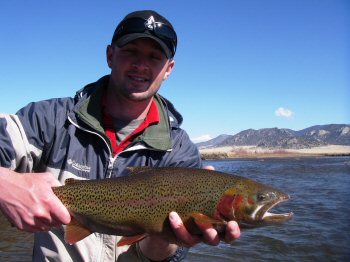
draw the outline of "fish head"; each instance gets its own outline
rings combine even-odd
[[[235,186],[226,190],[220,200],[218,206],[217,204],[216,216],[227,221],[234,220],[242,227],[253,227],[284,222],[291,219],[294,213],[273,213],[269,211],[277,205],[290,199],[289,195],[279,190],[269,186],[267,186],[251,180],[244,180],[239,186]]]

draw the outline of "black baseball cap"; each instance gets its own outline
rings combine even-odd
[[[152,10],[143,10],[141,11],[136,11],[129,14],[119,23],[114,32],[112,40],[112,44],[115,43],[119,47],[121,47],[133,40],[140,38],[150,38],[156,41],[160,46],[168,59],[174,57],[176,51],[177,43],[177,36],[175,31],[171,23],[165,18],[156,12]]]

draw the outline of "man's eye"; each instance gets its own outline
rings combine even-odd
[[[130,48],[123,48],[122,51],[124,53],[128,53],[126,54],[131,53],[135,53],[136,51],[136,49]]]
[[[151,55],[151,59],[156,60],[161,60],[161,56],[159,55]]]
[[[134,53],[135,51],[136,50],[129,49],[125,49],[124,52],[129,53]]]

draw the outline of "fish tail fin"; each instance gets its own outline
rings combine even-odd
[[[65,239],[66,243],[71,244],[73,244],[83,239],[93,233],[74,218],[72,218],[71,222],[66,226],[65,235]]]
[[[118,247],[126,245],[131,245],[136,243],[140,241],[146,237],[147,237],[147,234],[140,234],[142,235],[128,236],[124,236],[118,241],[117,245]]]

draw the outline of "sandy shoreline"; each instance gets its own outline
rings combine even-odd
[[[286,149],[268,148],[264,148],[253,146],[239,146],[225,147],[205,149],[199,149],[200,153],[203,159],[215,159],[238,158],[257,158],[280,157],[300,157],[323,156],[350,156],[350,146],[334,145],[330,145],[326,146],[316,147],[304,149]]]

